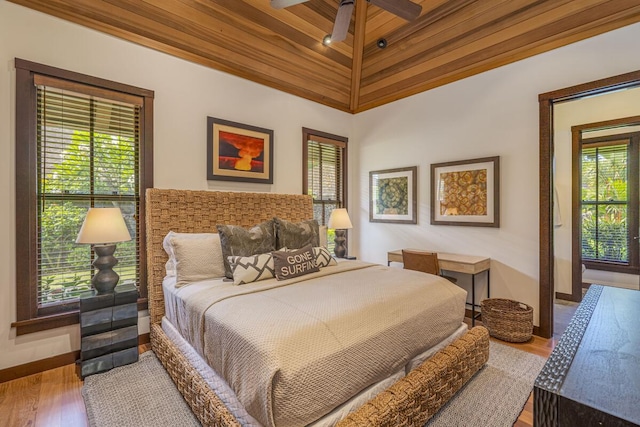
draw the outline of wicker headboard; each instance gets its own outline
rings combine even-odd
[[[312,200],[310,196],[266,193],[254,193],[153,189],[146,190],[146,230],[148,297],[151,323],[160,323],[165,311],[162,284],[165,273],[165,265],[168,257],[162,246],[163,239],[169,231],[189,233],[217,232],[216,224],[232,224],[249,227],[277,216],[285,220],[297,222],[313,217]]]

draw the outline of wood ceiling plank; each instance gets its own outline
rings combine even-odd
[[[343,55],[337,52],[324,52],[318,40],[285,24],[280,21],[261,12],[241,1],[234,1],[230,3],[233,7],[229,9],[219,3],[215,8],[210,1],[185,0],[159,3],[177,16],[187,7],[194,9],[200,18],[196,23],[202,28],[206,29],[213,25],[215,31],[207,33],[227,39],[221,41],[227,43],[243,43],[258,51],[268,50],[270,54],[286,56],[292,54],[312,62],[314,66],[338,67],[346,76],[350,76],[351,60],[351,55]],[[241,3],[246,6],[240,8]],[[204,21],[209,18],[209,22]]]
[[[344,111],[362,111],[520,59],[640,20],[638,0],[413,0],[424,7],[419,19],[409,23],[375,6],[366,7],[366,24],[362,30],[360,13],[352,18],[346,41],[327,47],[321,45],[320,38],[333,24],[339,0],[313,0],[282,10],[275,10],[264,0],[8,0],[184,59],[186,59]],[[382,51],[375,46],[375,41],[383,36],[389,40],[389,47]]]
[[[286,10],[277,10],[271,7],[269,3],[263,0],[247,0],[243,1],[233,0],[197,0],[196,3],[202,5],[204,11],[211,13],[223,12],[230,19],[241,25],[243,31],[249,33],[255,31],[259,28],[266,30],[261,32],[268,38],[264,39],[269,43],[279,45],[282,49],[286,49],[293,44],[303,46],[316,53],[322,44],[322,39],[327,33],[324,24],[329,23],[329,28],[332,28],[333,20],[329,21],[325,19],[317,21],[319,14],[311,17],[312,21],[306,23],[296,15]],[[325,52],[324,56],[338,64],[350,69],[352,64],[351,46],[345,45],[349,47],[343,50],[344,54],[336,49]],[[273,39],[271,32],[279,35],[281,40]],[[322,24],[322,29],[316,27],[318,21]],[[310,10],[308,7],[301,10]]]
[[[477,4],[477,0],[449,0],[440,6],[431,10],[428,14],[422,15],[417,19],[406,24],[394,31],[384,36],[391,41],[409,39],[414,37],[414,34],[434,25],[436,23],[443,20],[449,16],[463,14],[469,5]],[[372,40],[365,48],[365,56],[370,52],[375,50],[375,44]],[[480,2],[486,7],[490,7],[503,0],[494,0],[490,2]]]
[[[494,20],[500,20],[509,13],[504,9],[506,4],[510,11],[517,10],[524,4],[538,3],[542,0],[495,0],[490,3],[484,2],[473,2],[469,5],[467,0],[460,0],[448,3],[430,15],[421,17],[419,21],[413,22],[386,36],[389,47],[382,52],[374,45],[365,46],[363,69],[367,67],[366,61],[385,62],[385,67],[396,64],[441,44],[447,44],[465,34],[474,34],[477,28],[470,24],[485,25],[492,22],[491,18],[486,15],[492,15]]]
[[[303,5],[316,13],[320,15],[333,24],[336,16],[339,3],[339,0],[310,0],[303,3]]]
[[[407,90],[395,92],[373,98],[367,102],[361,101],[359,108],[354,113],[362,112],[392,102],[450,83],[523,59],[582,40],[635,23],[640,22],[640,14],[636,16],[625,13],[616,22],[608,19],[601,25],[595,26],[589,25],[589,28],[585,28],[570,35],[561,35],[539,44],[534,45],[508,56],[492,58],[485,61],[466,68],[459,68],[429,80],[422,80]]]
[[[439,20],[417,32],[409,39],[399,39],[394,35],[389,35],[388,41],[390,45],[385,51],[373,50],[371,54],[365,56],[363,63],[363,78],[367,79],[375,75],[378,79],[383,77],[386,69],[393,68],[394,72],[412,67],[419,62],[428,62],[439,55],[481,39],[487,36],[555,7],[548,2],[532,0],[501,0],[490,4],[477,2],[461,11],[454,16],[450,15]],[[572,0],[562,0],[566,3]],[[562,3],[556,0],[556,4]]]
[[[350,96],[350,109],[353,110],[357,109],[360,95],[359,96],[362,64],[362,60],[365,32],[368,3],[364,0],[356,0],[355,11],[355,17],[356,27],[354,37],[354,49]]]
[[[365,46],[376,42],[378,39],[396,31],[403,26],[408,25],[406,21],[376,7],[370,7],[368,12],[365,42]],[[429,14],[435,9],[439,7],[450,0],[423,0],[414,2],[422,5],[422,9],[421,16]]]
[[[521,40],[524,46],[537,40],[541,37],[539,27],[552,34],[565,30],[561,26],[548,25],[567,19],[567,25],[578,25],[591,19],[597,19],[599,14],[611,14],[609,8],[612,1],[605,2],[602,8],[594,7],[602,4],[603,0],[575,0],[541,13],[532,13],[529,19],[522,20],[518,14],[494,24],[499,30],[494,32],[489,28],[490,33],[483,37],[469,42],[463,40],[458,43],[456,47],[440,49],[437,56],[432,56],[427,59],[424,55],[418,60],[411,61],[408,65],[401,68],[401,64],[395,64],[391,74],[388,69],[372,75],[368,74],[366,57],[363,67],[363,80],[360,94],[365,95],[402,80],[407,79],[461,58],[468,57],[475,52],[483,51],[490,52],[489,47],[496,46],[500,49],[507,49],[512,46],[515,40]],[[622,0],[617,3],[634,3],[630,0]]]
[[[126,7],[129,12],[144,16],[153,16],[153,22],[161,22],[170,21],[174,26],[178,24],[182,29],[175,34],[166,29],[156,29],[157,39],[167,32],[171,33],[171,39],[166,43],[175,43],[186,35],[191,36],[184,49],[199,49],[203,56],[209,56],[209,49],[213,47],[218,50],[227,49],[235,54],[223,56],[222,60],[244,67],[251,65],[254,71],[276,78],[272,73],[274,68],[281,71],[303,76],[303,80],[311,78],[313,84],[319,84],[324,87],[324,92],[335,87],[336,83],[343,79],[343,84],[348,85],[350,76],[348,68],[339,68],[335,64],[321,63],[326,59],[320,56],[316,58],[307,57],[302,63],[298,63],[305,53],[294,49],[284,52],[280,51],[277,47],[264,40],[259,31],[249,35],[241,29],[241,25],[237,22],[229,22],[228,17],[223,14],[214,16],[202,13],[198,14],[198,22],[189,21],[179,14],[183,14],[186,8],[182,6],[171,10],[172,14],[167,14],[165,9],[160,9],[148,4],[144,9],[144,3],[138,2],[134,5],[128,1],[116,0],[109,0],[110,3]],[[340,70],[344,71],[342,77],[336,73]],[[165,5],[170,4],[176,5],[176,2],[166,2]]]
[[[445,64],[438,68],[429,70],[422,74],[400,82],[392,87],[387,87],[382,91],[361,96],[360,112],[417,93],[504,65],[552,49],[633,23],[640,22],[640,5],[632,1],[615,1],[616,5],[612,5],[614,10],[622,9],[611,14],[604,14],[600,11],[601,17],[585,21],[584,16],[578,18],[582,24],[571,23],[576,17],[572,16],[549,24],[545,27],[539,28],[537,32],[540,37],[536,38],[529,34],[522,35],[519,39],[511,41],[514,45],[505,50],[495,45],[454,62]],[[564,26],[563,31],[554,31],[557,26]],[[595,9],[584,13],[595,13]],[[526,39],[529,43],[521,43]]]
[[[126,39],[131,34],[137,35],[134,41],[147,45],[146,40],[155,40],[151,47],[164,51],[169,47],[178,55],[259,83],[268,85],[293,94],[344,110],[349,106],[350,75],[343,77],[328,78],[320,73],[312,73],[308,75],[300,75],[300,69],[280,58],[273,58],[274,64],[268,65],[255,59],[260,53],[247,48],[246,52],[237,54],[238,44],[232,44],[234,51],[229,50],[225,47],[227,43],[203,43],[202,39],[190,36],[180,31],[173,32],[170,28],[165,28],[158,32],[159,23],[102,1],[100,11],[98,11],[94,0],[74,0],[72,6],[63,0],[40,1],[36,0],[20,0],[45,9],[47,13],[55,14],[60,9],[65,10],[68,18],[83,25],[91,27],[94,21],[100,22],[102,31],[110,32],[115,26],[117,35],[123,34]],[[332,74],[330,68],[326,74]],[[287,68],[294,70],[288,73]],[[57,8],[51,7],[55,3]],[[337,84],[340,80],[344,84]]]
[[[316,8],[308,7],[304,6],[315,3],[315,1],[310,1],[286,9],[300,20],[308,23],[308,25],[315,28],[314,32],[309,34],[313,36],[320,44],[325,35],[330,34],[333,28],[333,24],[335,19],[335,9],[328,20],[325,14],[318,13]],[[335,43],[327,47],[323,45],[325,49],[329,48],[338,52],[350,58],[353,56],[353,37],[348,33],[346,40],[340,43]]]

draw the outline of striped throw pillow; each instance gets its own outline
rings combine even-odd
[[[230,256],[227,258],[233,274],[233,285],[241,285],[267,279],[274,277],[274,262],[271,253],[265,253],[249,256]]]

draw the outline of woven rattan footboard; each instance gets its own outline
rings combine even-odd
[[[486,328],[477,326],[413,370],[406,376],[365,404],[338,424],[338,427],[363,427],[367,426],[396,427],[422,426],[483,366],[487,363],[489,354],[489,335]]]
[[[165,264],[168,258],[162,247],[162,240],[169,231],[199,233],[216,231],[215,224],[238,224],[244,226],[251,226],[276,216],[295,222],[312,217],[312,202],[310,196],[271,194],[149,189],[146,194],[146,229],[149,306],[151,325],[151,344],[153,350],[202,424],[206,426],[239,426],[240,424],[181,352],[167,337],[160,325],[165,310],[162,283],[165,272]],[[413,371],[407,376],[373,399],[341,422],[341,426],[420,426],[457,392],[488,359],[489,345],[488,332],[483,328],[474,328]]]

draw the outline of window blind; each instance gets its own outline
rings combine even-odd
[[[89,207],[120,207],[132,238],[130,242],[118,243],[115,255],[119,263],[114,269],[120,276],[119,284],[139,282],[139,230],[138,226],[139,210],[140,106],[135,97],[123,98],[122,94],[101,90],[75,83],[57,83],[55,79],[36,78],[37,96],[37,225],[37,302],[40,309],[77,298],[79,293],[90,288],[90,280],[94,271],[92,264],[94,256],[90,245],[76,245],[75,240]]]
[[[344,206],[343,157],[344,145],[310,140],[307,143],[307,193],[313,197],[314,217],[321,225],[326,225],[333,209]]]
[[[629,264],[628,217],[629,204],[628,195],[628,160],[629,144],[604,144],[584,145],[582,149],[582,186],[581,190],[582,236],[582,257],[586,260],[603,261]]]

